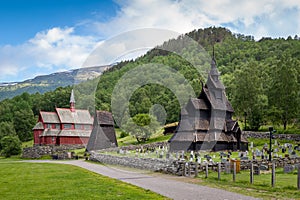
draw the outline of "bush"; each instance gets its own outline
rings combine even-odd
[[[17,136],[4,136],[0,141],[0,145],[1,155],[6,156],[4,157],[9,157],[13,155],[17,155],[21,153],[21,142]]]
[[[129,136],[129,133],[127,133],[123,131],[122,131],[120,135],[120,138],[123,138]]]

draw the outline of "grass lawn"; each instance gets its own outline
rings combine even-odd
[[[129,135],[125,137],[121,138],[120,135],[121,135],[121,131],[120,129],[116,129],[116,133],[118,144],[120,147],[130,145],[147,144],[147,143],[160,142],[168,141],[172,136],[173,135],[163,135],[163,131],[165,131],[162,129],[151,135],[151,137],[144,143],[138,143],[135,137],[131,135]]]
[[[74,166],[58,164],[36,163],[28,163],[8,162],[11,160],[4,159],[0,159],[0,199],[79,199],[168,199],[150,191],[142,189],[132,185],[124,183],[120,181],[102,176]]]
[[[262,174],[258,175],[254,175],[254,184],[250,184],[250,179],[249,170],[238,173],[236,177],[236,181],[233,182],[232,174],[221,173],[221,180],[217,180],[217,172],[209,172],[207,180],[204,173],[199,173],[199,177],[202,181],[201,180],[201,185],[205,185],[243,194],[265,199],[300,199],[300,192],[297,188],[297,169],[293,173],[285,174],[283,172],[283,168],[276,169],[275,187],[273,189],[271,186],[271,173],[269,172]]]

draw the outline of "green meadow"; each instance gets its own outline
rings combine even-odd
[[[113,179],[102,176],[78,167],[60,164],[36,163],[27,163],[11,161],[10,159],[0,159],[0,199],[11,200],[22,199],[22,200],[31,199],[93,199],[168,199],[150,191]]]

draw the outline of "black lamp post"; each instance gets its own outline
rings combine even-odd
[[[272,128],[274,127],[269,127],[270,137],[270,142],[269,146],[270,144],[269,151],[269,161],[272,161],[272,156],[271,158],[272,150],[272,143],[273,133],[274,133],[277,131]]]

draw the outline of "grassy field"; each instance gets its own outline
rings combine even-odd
[[[135,145],[139,144],[136,139],[136,138],[130,135],[127,136],[122,138],[120,137],[121,133],[120,129],[116,129],[116,134],[119,146]],[[149,143],[158,142],[168,141],[172,136],[173,135],[163,135],[163,129],[160,130],[152,135],[151,134],[151,138],[145,142],[145,144]]]
[[[0,159],[0,199],[14,199],[12,200],[20,199],[24,200],[25,199],[168,199],[148,190],[145,190],[132,185],[127,184],[120,181],[102,176],[74,166],[57,164],[35,163],[25,163],[9,162],[12,160]]]
[[[204,173],[199,173],[199,179],[201,179],[201,185],[205,185],[230,191],[261,198],[268,200],[275,199],[300,199],[300,192],[297,188],[297,173],[296,169],[293,173],[285,174],[283,172],[283,168],[276,169],[276,180],[274,189],[271,186],[271,173],[267,172],[263,174],[257,175],[254,176],[254,184],[250,184],[250,180],[249,171],[242,171],[237,174],[235,183],[233,181],[232,174],[221,173],[221,180],[217,180],[217,172],[210,172],[207,180]]]

